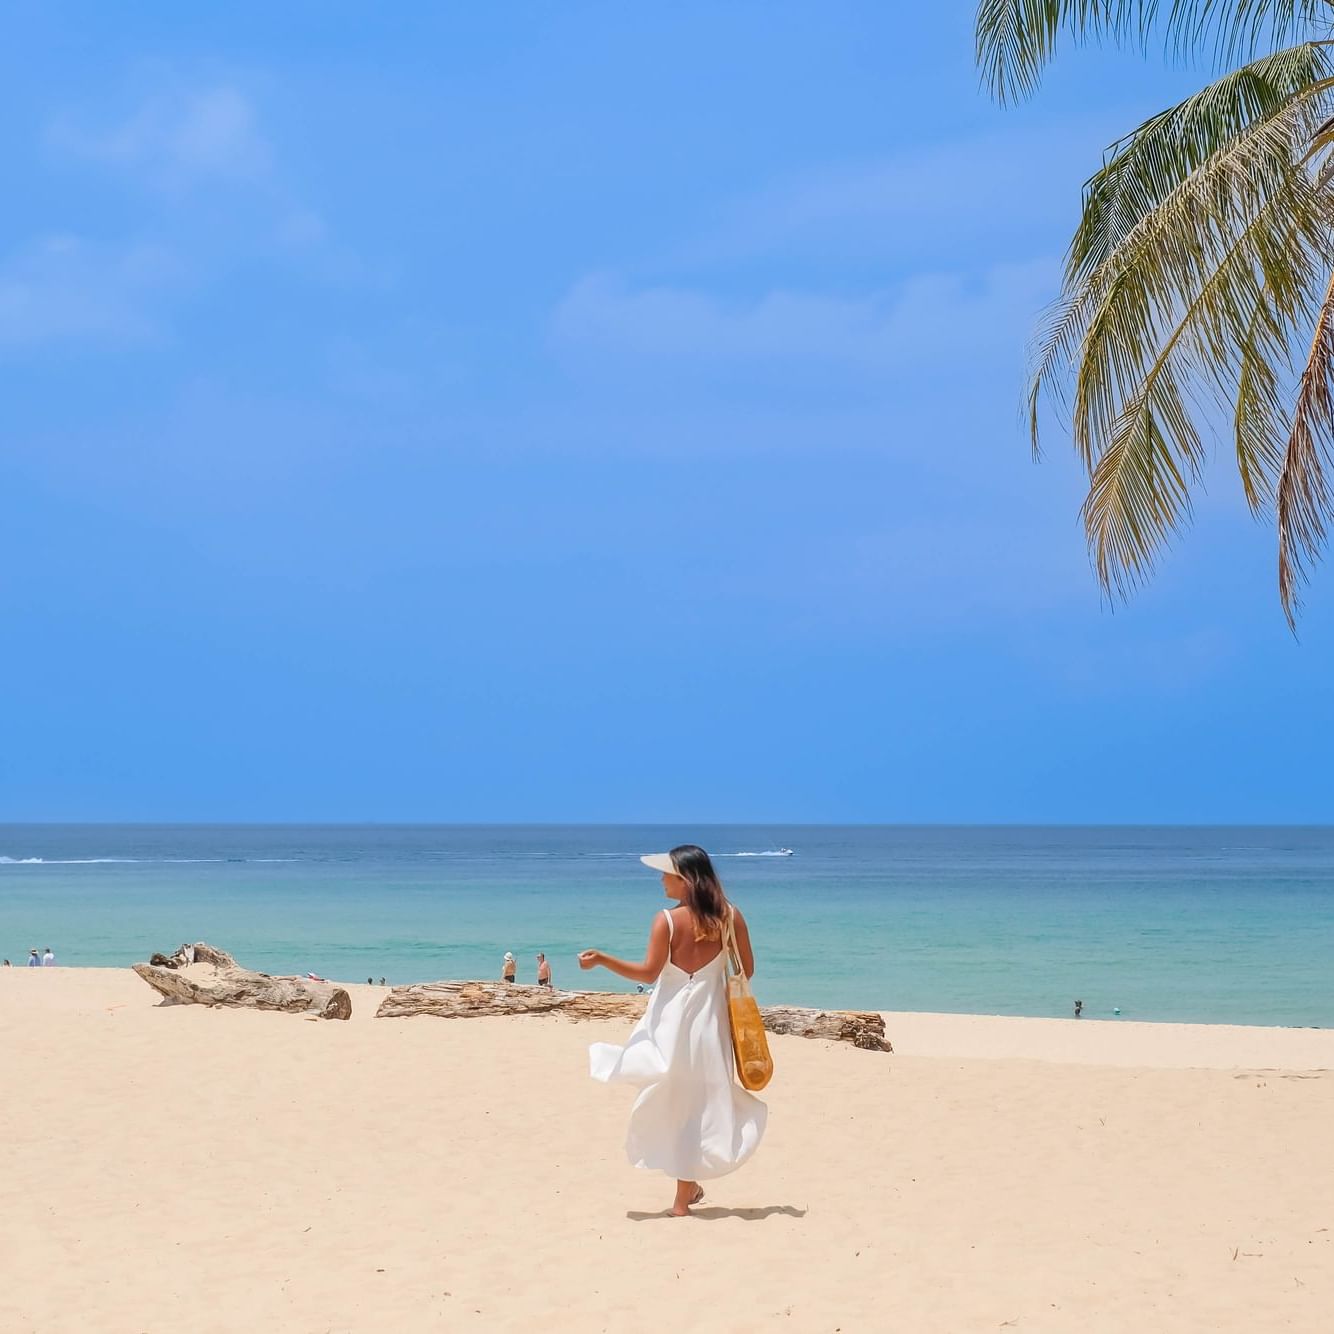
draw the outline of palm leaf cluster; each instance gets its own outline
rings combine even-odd
[[[1107,590],[1123,594],[1151,570],[1166,541],[1189,519],[1191,499],[1215,439],[1229,438],[1251,510],[1277,519],[1279,597],[1293,625],[1301,586],[1322,548],[1331,514],[1334,465],[1334,48],[1325,38],[1334,21],[1332,0],[981,0],[977,25],[979,63],[1000,99],[1030,93],[1060,38],[1162,39],[1174,48],[1243,57],[1246,62],[1113,144],[1084,191],[1082,216],[1067,257],[1062,295],[1039,330],[1029,400],[1030,427],[1036,449],[1043,402],[1063,410],[1091,481],[1083,513],[1096,571]]]

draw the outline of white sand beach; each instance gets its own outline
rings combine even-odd
[[[343,1024],[272,1013],[166,1006],[129,970],[0,970],[0,1036],[8,1065],[0,1106],[0,1198],[6,1223],[0,1330],[138,1332],[513,1330],[902,1331],[1328,1331],[1334,1305],[1334,1032],[889,1014],[893,1056],[798,1039],[776,1039],[769,1133],[754,1162],[715,1184],[693,1220],[666,1217],[671,1183],[630,1169],[620,1151],[629,1099],[586,1078],[585,1044],[626,1030],[550,1019],[372,1020],[379,989],[353,986],[355,1018]]]

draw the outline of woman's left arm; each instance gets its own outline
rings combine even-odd
[[[585,950],[578,956],[581,969],[588,970],[599,965],[631,981],[646,984],[654,983],[661,974],[669,956],[669,939],[666,922],[660,912],[655,917],[642,964],[619,959],[598,950]]]

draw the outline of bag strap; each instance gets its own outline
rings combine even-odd
[[[742,976],[742,971],[738,947],[736,942],[733,919],[733,906],[729,903],[726,907],[721,936],[723,951],[726,955],[725,974],[730,966],[733,975]]]

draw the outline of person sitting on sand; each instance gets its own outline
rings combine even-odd
[[[626,1151],[633,1166],[665,1172],[677,1184],[671,1215],[684,1217],[703,1196],[700,1180],[721,1177],[736,1170],[756,1151],[767,1122],[767,1106],[734,1082],[734,1060],[727,1008],[725,931],[734,936],[737,955],[747,977],[755,972],[754,958],[746,921],[726,898],[708,854],[696,845],[682,845],[667,853],[641,857],[643,863],[660,872],[664,893],[675,905],[655,914],[643,962],[624,961],[592,948],[579,955],[581,969],[603,966],[635,983],[656,983],[645,1013],[624,1047],[603,1043],[590,1045],[590,1075],[601,1082],[626,1082],[641,1089],[632,1109]]]
[[[537,985],[548,987],[552,986],[550,965],[543,953],[539,952],[537,956]]]
[[[503,958],[502,975],[503,981],[511,984],[515,982],[517,973],[517,962],[515,957],[511,952],[506,951]]]

